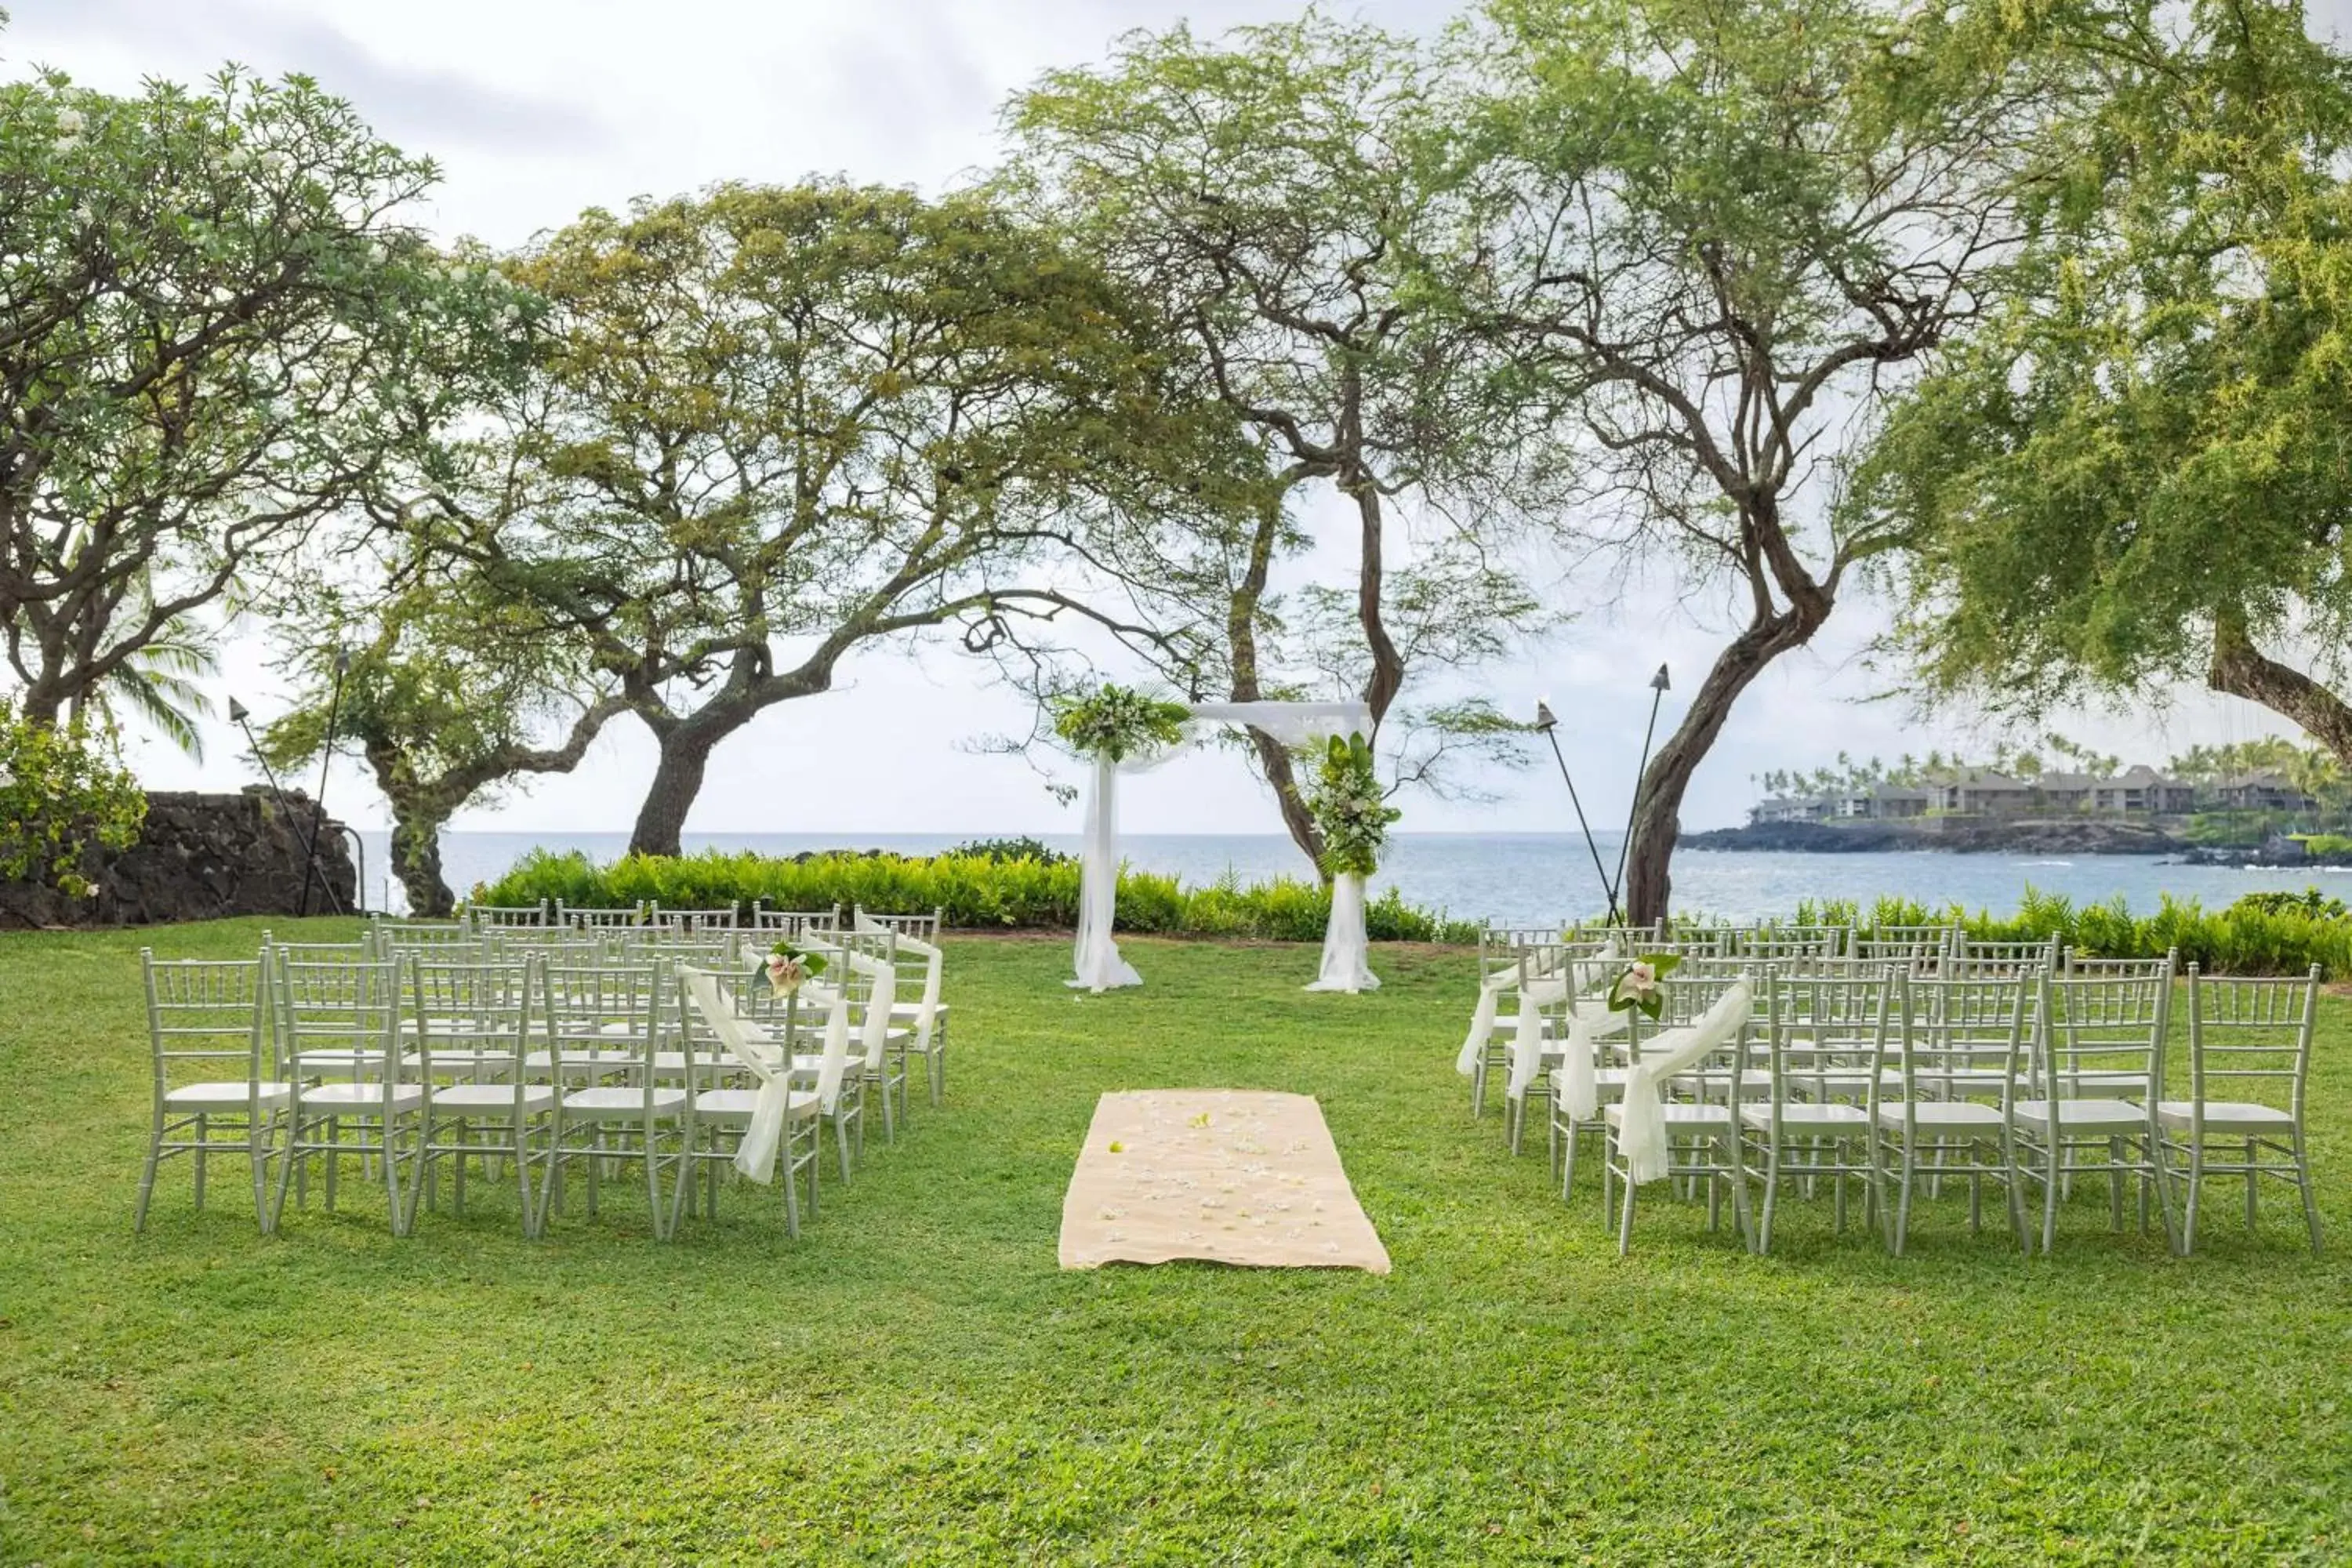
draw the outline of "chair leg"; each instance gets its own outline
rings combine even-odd
[[[2303,1129],[2297,1124],[2291,1133],[2291,1148],[2296,1169],[2296,1182],[2313,1252],[2315,1257],[2322,1253],[2322,1235],[2310,1173],[2310,1169]]]
[[[1759,1234],[1750,1211],[1748,1186],[1739,1131],[1736,1124],[1730,1131],[1723,1135],[1722,1159],[1732,1181],[1732,1206],[1736,1229],[1750,1251],[1761,1252],[1758,1238]]]
[[[137,1200],[134,1215],[134,1231],[142,1231],[151,1203],[152,1192],[157,1177],[164,1135],[164,1114],[159,1105],[151,1122],[151,1142]]]
[[[789,1124],[785,1132],[783,1154],[784,1199],[788,1237],[796,1240],[800,1234],[800,1217],[798,1197],[798,1136]]]
[[[2192,1134],[2190,1144],[2181,1243],[2182,1254],[2192,1255],[2197,1225],[2201,1187],[2203,1146],[2201,1138]]]
[[[390,1099],[386,1095],[385,1112],[380,1122],[383,1165],[394,1236],[406,1236],[409,1232],[408,1215],[404,1213],[402,1186],[399,1174],[394,1119],[390,1111]],[[416,1189],[422,1185],[421,1173],[412,1173],[409,1201],[413,1202]]]
[[[248,1156],[257,1223],[261,1235],[270,1235],[266,1197],[269,1140],[268,1133],[274,1123],[257,1115],[248,1119]]]
[[[1633,1222],[1636,1191],[1636,1184],[1631,1177],[1629,1166],[1623,1186],[1618,1232],[1618,1250],[1622,1258],[1629,1252],[1632,1226]]]
[[[270,1213],[269,1229],[274,1233],[282,1217],[282,1209],[294,1168],[303,1158],[297,1152],[302,1141],[304,1123],[299,1108],[289,1111],[289,1121],[288,1147],[280,1165]]]
[[[1754,1251],[1759,1255],[1768,1255],[1777,1203],[1777,1195],[1780,1183],[1780,1148],[1778,1140],[1770,1142],[1766,1152],[1764,1173],[1764,1192],[1755,1234]],[[1745,1191],[1744,1169],[1741,1185]]]
[[[2172,1201],[2172,1194],[2160,1131],[2152,1129],[2147,1135],[2146,1148],[2147,1163],[2153,1175],[2168,1250],[2178,1252],[2179,1237]],[[2143,1181],[2141,1194],[2144,1229],[2147,1182]]]
[[[1897,1202],[1894,1216],[1891,1250],[1894,1256],[1902,1257],[1907,1239],[1907,1224],[1916,1173],[1916,1152],[1907,1139],[1903,1146]]]
[[[2245,1142],[2244,1158],[2247,1170],[2245,1204],[2246,1226],[2250,1234],[2258,1227],[2258,1187],[2259,1176],[2256,1167],[2258,1153],[2257,1141],[2250,1136]],[[201,1175],[202,1166],[198,1167],[201,1191]]]

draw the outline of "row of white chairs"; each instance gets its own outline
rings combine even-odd
[[[2135,962],[2088,958],[2060,946],[2055,937],[2032,942],[1972,941],[1957,927],[1883,928],[1876,935],[1858,936],[1841,927],[1581,928],[1571,926],[1538,928],[1486,927],[1481,932],[1479,971],[1482,990],[1516,1004],[1525,976],[1555,983],[1570,970],[1586,976],[1589,990],[1605,959],[1671,955],[1686,965],[1777,963],[1789,972],[1834,973],[1896,967],[1919,977],[1984,978],[2034,973],[2056,965],[2089,973]],[[1479,1016],[1490,1018],[1469,1068],[1472,1115],[1484,1116],[1492,1081],[1507,1076],[1508,1055],[1517,1033],[1515,1012],[1482,1007]],[[1516,1153],[1521,1146],[1525,1109],[1507,1096],[1505,1133]]]
[[[1711,1224],[1727,1196],[1751,1247],[1769,1248],[1773,1213],[1789,1184],[1832,1191],[1842,1226],[1850,1187],[1859,1183],[1893,1249],[1901,1250],[1916,1191],[1965,1184],[1974,1226],[1988,1186],[2003,1194],[2021,1245],[2032,1250],[2023,1197],[2039,1189],[2041,1247],[2053,1246],[2059,1202],[2077,1178],[2108,1174],[2116,1223],[2134,1183],[2143,1227],[2153,1194],[2176,1247],[2194,1248],[2204,1184],[2212,1176],[2242,1177],[2251,1227],[2265,1180],[2294,1187],[2313,1248],[2320,1240],[2303,1112],[2320,974],[2278,979],[2212,977],[2187,971],[2189,1095],[2173,1099],[2164,1089],[2176,961],[2059,958],[2054,952],[1979,951],[1923,971],[1909,962],[1820,958],[1776,963],[1687,956],[1667,984],[1667,1009],[1657,1025],[1621,1014],[1597,1048],[1592,1119],[1575,1118],[1566,1079],[1570,1009],[1599,1007],[1597,994],[1622,967],[1621,946],[1523,941],[1517,989],[1535,998],[1541,1029],[1494,1033],[1509,1040],[1540,1039],[1545,1060],[1506,1112],[1515,1133],[1534,1102],[1550,1101],[1549,1145],[1564,1198],[1570,1194],[1580,1138],[1602,1140],[1604,1207],[1622,1246],[1630,1245],[1634,1192],[1616,1147],[1624,1085],[1648,1041],[1654,1050],[1740,983],[1753,989],[1756,1012],[1727,1047],[1671,1080],[1666,1111],[1676,1178],[1708,1195]],[[1749,1184],[1761,1181],[1761,1210],[1749,1214]]]
[[[379,916],[381,923],[430,927],[462,925],[479,931],[499,929],[601,931],[666,928],[691,931],[757,931],[788,934],[845,929],[841,904],[820,910],[770,909],[764,900],[754,900],[748,909],[738,905],[706,908],[665,908],[656,900],[643,900],[625,906],[588,907],[548,900],[530,905],[472,904],[461,907],[451,921],[404,921]],[[855,909],[849,928],[879,927],[933,942],[939,938],[944,910],[937,908],[927,913],[881,913]]]
[[[730,937],[721,967],[704,967],[708,947],[680,937],[666,955],[580,953],[564,945],[493,954],[450,942],[268,944],[253,961],[162,960],[142,952],[154,1083],[150,1143],[133,1225],[143,1229],[161,1163],[190,1155],[201,1208],[209,1156],[244,1156],[262,1231],[275,1231],[289,1189],[305,1196],[315,1161],[331,1208],[344,1157],[355,1155],[384,1183],[394,1231],[405,1234],[445,1166],[462,1208],[469,1163],[512,1163],[526,1235],[537,1236],[562,1198],[566,1167],[587,1156],[594,1172],[624,1159],[639,1163],[647,1183],[656,1237],[668,1237],[698,1181],[714,1214],[721,1169],[748,1124],[760,1080],[781,1074],[790,1080],[788,1133],[782,1157],[787,1229],[798,1235],[803,1179],[814,1211],[818,1176],[815,1128],[832,1127],[843,1180],[864,1142],[869,1090],[893,1142],[905,1113],[910,1060],[925,1063],[936,1105],[944,1092],[940,952],[935,945],[887,930],[827,933],[828,973],[791,999],[776,998],[755,965],[765,945]]]
[[[778,940],[820,948],[844,929],[867,933],[887,932],[898,939],[902,953],[922,964],[939,962],[941,910],[919,914],[877,913],[856,907],[846,929],[840,924],[838,906],[828,911],[754,910],[761,924],[740,927],[665,918],[645,922],[601,921],[541,924],[467,919],[431,922],[377,917],[356,943],[278,944],[296,955],[393,957],[412,951],[495,959],[538,953],[577,966],[604,962],[654,961],[689,963],[726,971],[757,963]],[[933,1105],[943,1100],[946,1054],[951,1043],[952,1005],[935,1000],[925,1062]],[[893,1026],[912,1029],[921,1005],[909,999],[898,1003]]]

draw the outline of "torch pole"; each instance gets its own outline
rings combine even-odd
[[[324,805],[343,683],[349,662],[348,651],[338,648],[335,662],[335,676],[331,700],[331,707],[321,751],[320,780],[313,803],[310,829],[304,847],[305,868],[298,917],[308,915],[312,879],[317,875],[315,860],[316,845],[324,822]],[[331,888],[325,885],[323,877],[318,878],[331,907],[335,902]]]
[[[1608,917],[1612,925],[1622,924],[1615,889],[1610,880],[1587,820],[1551,724],[1546,723],[1541,728],[1550,744],[1569,791],[1577,817],[1608,902]]]
[[[1650,683],[1654,696],[1629,810],[1627,828],[1621,845],[1616,879],[1611,892],[1612,908],[1615,908],[1617,893],[1623,887],[1631,842],[1638,819],[1646,780],[1646,771],[1663,696],[1669,686],[1667,667],[1663,663]]]

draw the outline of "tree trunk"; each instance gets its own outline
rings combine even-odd
[[[658,736],[660,748],[656,769],[636,819],[628,850],[632,855],[679,856],[683,825],[703,784],[709,757],[719,742],[743,723],[749,715],[717,726],[698,721],[710,712],[707,709],[695,721],[677,725]]]
[[[1704,679],[1681,722],[1655,754],[1639,786],[1627,862],[1624,912],[1629,924],[1644,925],[1664,919],[1670,909],[1670,861],[1679,833],[1679,810],[1692,777],[1718,737],[1738,696],[1772,659],[1807,641],[1815,626],[1790,610],[1752,626],[1722,650]]]
[[[2225,616],[2217,624],[2208,680],[2210,689],[2257,703],[2293,721],[2346,766],[2352,767],[2352,707],[2304,673],[2271,659],[2253,646],[2242,619]]]
[[[1284,823],[1294,843],[1315,867],[1318,878],[1324,878],[1321,858],[1325,847],[1321,831],[1298,788],[1293,761],[1286,749],[1268,736],[1254,728],[1248,733],[1257,756],[1260,771],[1276,793]]]
[[[435,919],[446,917],[454,911],[456,900],[444,879],[438,840],[439,831],[448,814],[416,801],[394,798],[391,850],[394,870],[404,888],[412,917]]]
[[[1260,610],[1283,518],[1282,503],[1278,500],[1262,510],[1253,539],[1249,564],[1227,605],[1227,640],[1232,667],[1231,699],[1238,702],[1261,700],[1256,619]],[[1320,830],[1297,784],[1294,764],[1287,750],[1267,734],[1252,728],[1248,732],[1262,774],[1273,789],[1287,832],[1321,878],[1324,844]]]

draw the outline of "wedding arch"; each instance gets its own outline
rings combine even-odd
[[[1157,704],[1107,687],[1103,694],[1150,708],[1183,710],[1181,724],[1153,725],[1147,717],[1121,735],[1114,723],[1105,742],[1087,748],[1093,764],[1081,857],[1081,883],[1072,986],[1096,992],[1142,984],[1140,975],[1120,954],[1113,934],[1119,864],[1117,830],[1117,782],[1119,774],[1149,772],[1183,752],[1213,727],[1231,725],[1260,730],[1288,748],[1309,746],[1368,734],[1372,727],[1370,710],[1361,701],[1286,702],[1275,701]],[[1343,868],[1333,877],[1332,900],[1318,978],[1306,989],[1355,993],[1377,988],[1380,983],[1369,969],[1364,871]]]

